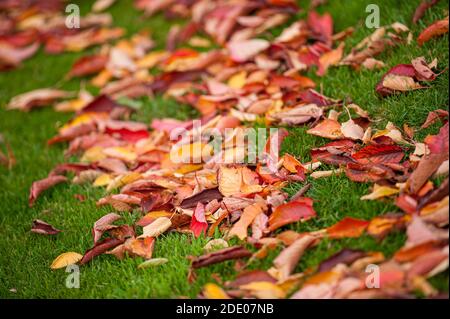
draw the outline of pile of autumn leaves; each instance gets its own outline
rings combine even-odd
[[[332,16],[309,12],[307,20],[294,22],[272,41],[255,38],[271,28],[283,24],[298,9],[293,1],[270,2],[197,1],[189,2],[140,0],[136,4],[149,15],[163,9],[168,15],[189,14],[191,21],[184,28],[172,27],[166,51],[152,51],[153,42],[146,33],[140,33],[111,45],[106,45],[96,54],[82,58],[75,63],[68,77],[94,76],[90,83],[100,88],[101,95],[94,97],[85,89],[72,99],[66,99],[73,93],[51,89],[40,89],[14,98],[8,106],[24,110],[62,100],[55,109],[76,112],[74,118],[62,127],[49,144],[70,142],[65,155],[81,155],[81,162],[60,164],[44,179],[32,184],[29,201],[31,207],[42,192],[54,185],[68,181],[68,174],[73,175],[72,183],[92,183],[94,187],[105,187],[108,195],[98,200],[97,205],[110,205],[117,213],[140,209],[144,216],[134,225],[118,224],[121,214],[111,212],[94,222],[93,231],[94,244],[83,255],[71,252],[57,256],[51,268],[61,268],[74,263],[85,264],[104,252],[120,259],[138,256],[146,260],[140,267],[154,266],[169,261],[164,258],[153,258],[153,247],[162,233],[177,232],[218,238],[209,241],[202,256],[193,257],[188,280],[195,280],[195,269],[229,260],[236,260],[237,278],[232,282],[205,285],[202,296],[209,298],[249,297],[266,298],[322,298],[393,297],[408,296],[418,290],[429,297],[439,293],[425,280],[448,268],[448,231],[444,228],[448,223],[448,178],[437,188],[430,179],[448,174],[448,114],[444,109],[431,112],[422,127],[441,121],[443,125],[438,134],[427,137],[423,143],[414,140],[414,130],[405,124],[402,131],[389,122],[384,130],[372,129],[373,120],[364,109],[353,103],[327,97],[315,90],[315,82],[301,73],[316,66],[318,76],[325,76],[329,67],[382,68],[385,64],[374,57],[389,48],[413,43],[412,35],[406,26],[397,22],[379,29],[344,56],[344,39],[352,34],[352,27],[334,35]],[[325,178],[334,174],[344,174],[353,181],[374,183],[373,191],[360,200],[374,200],[392,196],[401,212],[382,215],[368,221],[347,217],[327,228],[305,233],[282,229],[287,225],[318,217],[312,199],[304,196],[311,185],[307,184],[291,198],[282,190],[290,182],[306,182],[307,177]],[[223,164],[220,159],[232,159],[239,154],[248,155],[246,146],[235,143],[245,131],[245,123],[264,123],[267,127],[278,125],[310,125],[307,133],[333,140],[324,145],[311,150],[311,161],[306,164],[290,154],[284,154],[278,161],[275,155],[289,131],[282,128],[268,137],[262,154],[255,165]],[[392,231],[406,229],[408,242],[389,260],[382,253],[344,249],[312,269],[296,274],[296,267],[304,252],[314,247],[323,239],[358,238],[365,233],[381,240]],[[201,114],[202,131],[196,130],[192,122],[172,119],[154,119],[150,125],[125,120],[134,110],[134,98],[159,93],[196,108]],[[430,63],[421,57],[389,69],[375,89],[382,96],[423,88],[436,78],[437,60]],[[175,49],[179,43],[187,42],[203,47],[209,40],[198,37],[192,42],[196,31],[203,31],[225,48],[200,53],[192,49]],[[220,154],[213,154],[208,143],[208,133],[213,130],[223,131],[232,128],[232,138],[222,144]],[[247,271],[246,267],[281,245],[283,249],[268,270]],[[448,18],[432,24],[418,38],[419,45],[448,30]],[[380,266],[380,289],[368,289],[366,267],[369,263]],[[35,220],[32,231],[43,234],[55,234],[60,231],[43,221]],[[173,163],[170,156],[185,154],[189,149],[189,164]],[[181,128],[187,130],[181,141],[169,138],[172,132]],[[235,237],[247,243],[229,247],[229,239]],[[331,170],[320,170],[323,164],[335,167]],[[161,72],[155,76],[151,75],[151,68]]]

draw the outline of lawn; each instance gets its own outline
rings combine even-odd
[[[211,274],[219,274],[223,280],[231,279],[236,275],[231,261],[198,270],[197,280],[191,285],[187,280],[189,264],[188,255],[200,255],[207,239],[172,233],[161,236],[155,247],[154,256],[169,258],[168,264],[154,268],[142,270],[136,267],[143,260],[130,258],[120,261],[108,255],[100,256],[81,269],[80,289],[69,289],[65,287],[66,272],[52,271],[49,266],[53,259],[61,253],[68,251],[84,252],[92,243],[91,226],[99,218],[109,212],[110,208],[96,207],[95,201],[104,195],[104,190],[80,185],[60,185],[45,193],[32,209],[28,207],[28,192],[32,182],[45,177],[56,164],[63,162],[63,145],[48,147],[45,142],[55,134],[57,128],[71,118],[70,114],[56,113],[49,107],[26,113],[5,110],[4,105],[15,95],[38,88],[53,87],[76,90],[81,85],[79,80],[62,81],[74,61],[86,52],[49,56],[41,52],[16,70],[0,74],[0,132],[10,143],[18,163],[10,170],[0,167],[0,291],[0,297],[7,298],[176,298],[181,296],[196,297],[204,284],[211,281]],[[373,71],[363,70],[356,72],[345,67],[331,68],[327,77],[319,78],[312,72],[308,75],[322,88],[325,95],[335,98],[349,98],[368,111],[372,117],[379,120],[377,126],[384,127],[389,120],[399,127],[406,123],[417,130],[431,110],[448,108],[448,72],[444,72],[426,89],[381,99],[375,93],[375,85],[389,68],[400,63],[409,63],[413,58],[424,56],[428,62],[437,57],[439,71],[448,68],[448,34],[419,47],[414,41],[388,50],[378,57],[387,64],[385,68]],[[380,214],[399,210],[389,201],[360,201],[360,197],[369,192],[369,184],[355,184],[343,176],[333,176],[329,178],[308,181],[313,185],[306,195],[314,199],[318,218],[289,226],[296,231],[315,230],[329,226],[346,216],[369,219]],[[318,8],[319,12],[330,11],[335,23],[335,33],[353,25],[357,30],[346,42],[346,51],[374,31],[365,27],[366,7],[370,2],[380,6],[381,26],[398,21],[410,27],[415,38],[425,26],[448,15],[448,1],[442,1],[430,10],[416,26],[411,26],[411,18],[419,1],[373,0],[345,1],[331,1]],[[391,233],[387,238],[379,243],[370,237],[329,241],[325,240],[305,254],[296,271],[302,271],[319,263],[344,247],[383,252],[388,258],[405,243],[405,233]],[[126,28],[129,35],[144,28],[150,30],[159,47],[163,48],[166,35],[173,22],[165,20],[162,14],[145,20],[132,6],[132,0],[121,0],[110,9],[115,25]],[[153,117],[171,117],[186,118],[195,116],[195,112],[188,107],[157,97],[153,100],[143,99],[143,105],[134,118],[147,122]],[[306,134],[306,128],[290,128],[290,135],[284,142],[282,150],[297,156],[303,161],[308,160],[310,148],[324,144],[325,140]],[[42,219],[64,231],[55,237],[48,237],[30,233],[31,224],[34,219]],[[448,270],[432,279],[432,283],[441,289],[448,290]],[[268,269],[275,252],[263,261],[254,263],[251,268]],[[438,126],[434,125],[425,130],[419,130],[416,137],[421,140],[428,134],[437,133]],[[71,1],[79,4],[83,12],[87,12],[91,1]],[[286,189],[292,194],[303,185],[293,184]],[[136,212],[126,216],[129,221],[135,221],[140,215]],[[80,203],[75,197],[76,193],[84,195],[88,199]],[[299,1],[301,8],[307,8],[309,1]],[[306,15],[304,10],[298,17],[303,19]]]

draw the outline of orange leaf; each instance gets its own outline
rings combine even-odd
[[[258,202],[254,204],[245,208],[243,213],[240,218],[238,222],[234,224],[228,235],[229,238],[236,236],[243,241],[247,236],[247,230],[250,224],[252,223],[256,216],[263,212],[265,209],[264,204]]]
[[[368,226],[370,221],[361,220],[349,217],[346,217],[340,221],[326,230],[330,238],[355,238],[360,237]]]
[[[424,30],[420,34],[417,39],[419,46],[421,46],[432,38],[443,34],[448,33],[449,27],[449,18],[448,15],[445,19],[439,20],[435,22],[429,26]]]
[[[302,220],[305,220],[316,216],[316,212],[314,210],[312,206],[312,199],[308,198],[301,198],[294,201],[278,206],[269,218],[269,230],[272,231],[284,225]]]

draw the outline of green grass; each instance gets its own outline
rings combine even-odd
[[[25,62],[20,69],[7,73],[0,73],[0,131],[10,143],[17,159],[17,165],[11,170],[0,167],[0,265],[0,296],[6,298],[173,298],[180,296],[195,297],[214,272],[226,280],[235,277],[232,261],[198,270],[197,281],[192,284],[187,282],[188,264],[187,255],[200,255],[206,239],[177,234],[162,235],[157,241],[154,256],[169,258],[169,263],[153,269],[139,270],[136,266],[143,260],[131,258],[121,261],[107,255],[101,256],[81,268],[81,289],[66,289],[65,284],[66,273],[62,270],[52,271],[48,266],[59,253],[70,251],[82,253],[92,245],[91,229],[93,222],[110,210],[95,206],[95,200],[104,195],[104,191],[87,186],[71,185],[59,185],[42,196],[32,209],[27,206],[28,190],[33,181],[44,177],[58,163],[63,162],[63,146],[46,147],[46,142],[71,115],[58,113],[48,108],[27,113],[5,111],[3,107],[12,96],[37,88],[58,86],[65,89],[76,90],[80,84],[76,79],[66,82],[61,80],[70,68],[74,60],[86,52],[49,56],[41,53]],[[310,75],[318,84],[324,94],[336,98],[350,98],[369,112],[373,118],[380,119],[379,128],[391,121],[400,127],[405,123],[418,130],[430,110],[448,107],[448,72],[443,73],[428,89],[381,99],[375,95],[375,85],[387,69],[399,63],[409,63],[414,57],[423,56],[429,61],[438,57],[438,69],[448,68],[448,36],[446,35],[419,48],[415,42],[390,49],[378,57],[387,64],[382,70],[356,72],[344,67],[331,69],[325,78],[317,78],[312,71]],[[390,202],[360,201],[360,197],[368,192],[370,185],[352,183],[343,175],[328,178],[308,181],[313,185],[307,194],[314,199],[318,218],[289,227],[298,231],[316,230],[330,225],[347,215],[367,219],[386,212],[399,210]],[[373,31],[364,27],[365,8],[368,3],[379,3],[382,26],[397,21],[410,26],[410,20],[418,1],[372,1],[332,1],[319,8],[320,12],[330,11],[335,21],[335,30],[340,31],[349,26],[356,26],[355,34],[347,40],[346,52],[356,43]],[[357,239],[326,241],[306,253],[297,267],[297,272],[316,265],[345,246],[370,251],[379,250],[389,257],[404,244],[404,233],[393,233],[380,243],[367,236]],[[111,10],[115,24],[126,28],[128,35],[145,28],[151,31],[160,49],[171,24],[162,15],[146,20],[132,8],[130,0],[121,0]],[[196,115],[188,108],[158,97],[154,100],[142,100],[143,105],[134,118],[147,122],[153,117],[167,116],[185,118]],[[327,141],[306,134],[303,127],[291,129],[291,135],[284,144],[282,149],[308,161],[310,148],[322,145]],[[448,1],[442,1],[425,14],[425,18],[412,28],[415,38],[428,23],[447,15]],[[29,232],[32,220],[38,217],[64,231],[54,237],[40,236]],[[448,291],[448,271],[431,280],[435,286]],[[270,267],[272,259],[278,251],[274,251],[264,260],[250,265],[253,269]],[[417,132],[418,139],[437,131],[438,124]],[[293,184],[286,189],[292,194],[303,185]],[[74,198],[74,194],[84,194],[88,200],[80,202]],[[75,1],[81,4],[83,12],[87,12],[89,1]],[[135,220],[139,213],[135,212],[126,216],[126,220]],[[308,1],[300,1],[301,7],[307,7]],[[281,32],[281,27],[272,33]],[[14,288],[17,292],[10,292]]]

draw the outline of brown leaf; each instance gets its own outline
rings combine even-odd
[[[41,220],[37,219],[33,221],[33,226],[32,224],[31,232],[39,234],[48,235],[53,235],[57,234],[62,231],[57,229],[56,228],[49,224]]]
[[[235,246],[223,249],[207,254],[197,257],[192,258],[192,268],[196,269],[199,268],[218,263],[225,261],[230,260],[249,257],[251,256],[251,252],[241,246]]]
[[[122,240],[115,238],[108,238],[96,243],[93,248],[90,249],[86,251],[83,257],[80,262],[81,265],[85,264],[89,262],[94,258],[119,245],[123,243],[123,240]]]
[[[223,196],[218,189],[219,188],[212,188],[210,189],[206,189],[192,196],[186,198],[180,203],[181,208],[186,209],[191,209],[196,207],[199,202],[203,204],[206,204],[211,201],[215,199],[220,200],[224,197]]]
[[[361,250],[356,250],[344,248],[342,250],[321,262],[318,268],[318,272],[323,272],[332,270],[336,265],[341,264],[346,264],[348,265],[357,260],[365,256],[367,254]]]

